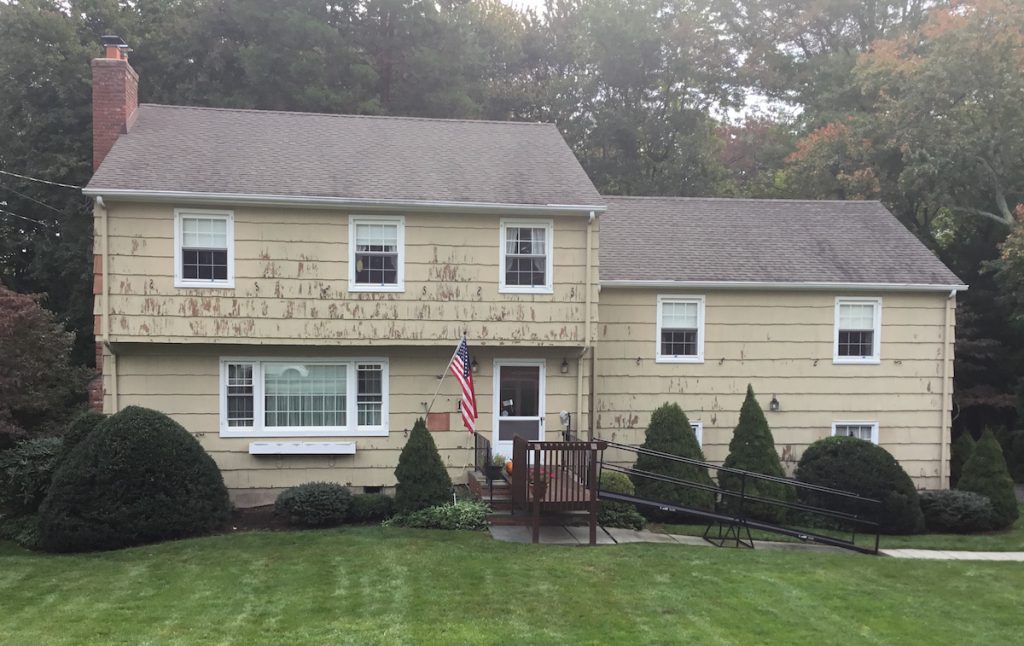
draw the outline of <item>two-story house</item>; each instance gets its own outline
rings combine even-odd
[[[135,403],[167,412],[195,434],[219,465],[238,505],[269,503],[280,489],[311,480],[331,480],[366,488],[391,487],[399,453],[414,419],[424,414],[459,338],[468,338],[479,411],[478,429],[507,455],[513,436],[558,438],[560,410],[572,412],[574,430],[639,443],[652,408],[676,400],[691,414],[711,459],[723,459],[747,381],[778,405],[770,420],[785,459],[822,435],[848,432],[889,447],[923,487],[946,482],[954,296],[961,283],[879,204],[610,198],[600,196],[557,130],[550,124],[355,116],[138,105],[138,77],[115,42],[93,64],[95,174],[84,192],[95,199],[95,311],[103,409],[109,413]],[[473,440],[458,421],[459,386],[446,382],[427,420],[454,478],[471,463]]]

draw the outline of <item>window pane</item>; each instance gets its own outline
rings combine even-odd
[[[539,392],[540,368],[536,366],[501,366],[499,377],[499,391],[501,411],[501,416],[525,417],[539,415]]]
[[[181,254],[182,260],[182,278],[192,280],[227,280],[227,250],[188,249],[184,247]]]
[[[343,364],[304,364],[268,363],[264,365],[265,423],[267,427],[295,427],[344,426],[346,422],[347,378],[347,366]]]
[[[227,426],[232,427],[252,427],[254,423],[254,413],[253,368],[251,364],[228,364],[227,369]]]
[[[697,329],[663,329],[661,341],[661,354],[665,356],[697,356]]]
[[[547,262],[546,229],[541,227],[507,227],[505,242],[505,284],[511,286],[546,286],[546,268]]]
[[[182,233],[182,246],[193,248],[221,248],[226,249],[228,245],[227,238],[227,220],[223,218],[213,218],[181,217]]]
[[[698,327],[699,311],[699,302],[666,302],[662,303],[662,326],[666,328],[690,328],[695,329]]]
[[[390,254],[370,253],[357,252],[355,274],[357,284],[380,285],[396,285],[398,281],[398,257],[397,253]]]
[[[874,317],[875,305],[871,303],[840,303],[839,328],[842,330],[874,330]]]
[[[516,256],[506,256],[506,285],[529,286],[546,286],[545,272],[546,268],[546,261],[544,257],[536,258]]]
[[[836,436],[844,436],[853,437],[867,441],[872,441],[872,435],[873,425],[863,425],[852,424],[848,425],[836,425]]]
[[[398,224],[372,223],[365,224],[356,224],[356,247],[358,251],[397,252],[398,240]]]
[[[357,400],[358,426],[382,426],[383,391],[383,367],[379,364],[358,364],[357,369]]]
[[[872,357],[874,354],[874,349],[873,340],[874,332],[870,330],[866,331],[848,331],[840,330],[838,334],[838,355],[845,357]]]

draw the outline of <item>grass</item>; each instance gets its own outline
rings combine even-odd
[[[957,534],[883,535],[880,540],[880,549],[901,549],[905,548],[968,551],[1024,551],[1024,505],[1021,505],[1019,518],[1012,527],[1006,530],[967,535]],[[652,529],[668,533],[701,536],[704,532],[706,525],[680,524],[653,525]],[[750,531],[755,541],[762,540],[788,542],[800,542],[797,539],[759,531]],[[875,536],[857,535],[856,540],[857,545],[873,546]],[[850,534],[817,529],[812,531],[822,534],[831,534],[849,540]]]
[[[936,642],[1019,643],[1019,586],[1024,577],[1024,564],[1008,563],[914,561],[860,555],[737,550],[644,544],[592,548],[519,545],[493,541],[484,533],[366,527],[304,532],[252,532],[175,542],[108,553],[56,556],[29,553],[9,543],[0,543],[0,633],[5,644],[172,643],[356,643],[360,644],[635,643],[881,643],[928,644]]]

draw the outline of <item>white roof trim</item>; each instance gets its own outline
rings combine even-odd
[[[86,187],[83,191],[83,195],[111,199],[163,201],[185,204],[252,204],[264,206],[300,206],[322,208],[351,208],[361,210],[401,210],[407,212],[430,211],[517,214],[574,215],[589,215],[593,212],[600,213],[607,209],[604,205],[548,204],[514,204],[479,202],[374,199],[237,193],[210,193],[183,191],[153,191],[129,189],[109,189]]]
[[[938,292],[958,292],[967,290],[968,286],[963,284],[953,285],[902,283],[856,283],[834,282],[783,282],[761,281],[712,281],[708,282],[692,281],[655,281],[633,280],[600,280],[601,288],[661,288],[678,289],[757,290],[780,290],[875,291]]]

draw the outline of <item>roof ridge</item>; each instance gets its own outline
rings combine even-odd
[[[711,196],[704,197],[696,196],[638,196],[610,195],[602,194],[601,198],[616,200],[646,200],[653,201],[657,200],[670,201],[712,201],[772,203],[831,204],[881,204],[881,200],[841,200],[778,198],[754,198]]]
[[[317,112],[311,112],[280,110],[268,110],[237,108],[190,106],[175,105],[152,103],[144,103],[139,106],[146,107],[166,108],[184,110],[212,111],[267,114],[278,114],[317,117],[327,117],[376,120],[394,120],[461,123],[482,124],[494,124],[524,126],[554,126],[552,122],[497,120],[458,118],[439,118],[393,115],[369,115]]]

